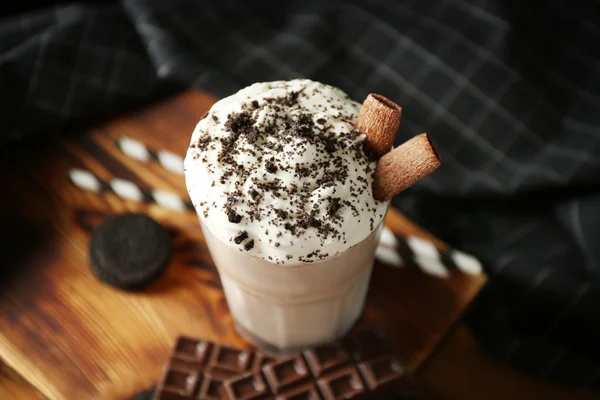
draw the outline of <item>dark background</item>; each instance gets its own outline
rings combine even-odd
[[[277,7],[271,1],[182,1],[124,0],[120,2],[13,2],[0,8],[0,146],[10,148],[66,131],[73,131],[193,85],[223,97],[255,81],[307,77],[340,87],[360,102],[369,92],[380,92],[403,106],[403,117],[397,140],[402,142],[424,130],[432,134],[442,156],[444,167],[395,199],[395,205],[451,245],[481,257],[491,282],[467,317],[487,354],[537,377],[583,387],[600,386],[600,278],[600,45],[600,3],[590,0],[536,2],[511,0],[333,1],[291,1]]]

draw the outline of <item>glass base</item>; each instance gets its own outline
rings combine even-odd
[[[256,347],[262,352],[268,355],[279,358],[291,356],[296,354],[302,351],[307,349],[309,347],[303,347],[287,348],[283,349],[271,344],[264,341],[253,334],[239,323],[234,320],[236,329],[239,335]],[[321,344],[316,344],[317,346]]]

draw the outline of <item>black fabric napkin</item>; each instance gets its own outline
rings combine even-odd
[[[66,4],[0,20],[0,138],[2,145],[43,136],[79,122],[87,122],[149,102],[176,89],[195,85],[223,97],[252,82],[305,77],[338,86],[360,102],[370,91],[384,94],[403,106],[404,112],[397,143],[425,130],[433,136],[442,156],[444,167],[395,199],[397,206],[453,246],[475,254],[484,260],[491,282],[468,317],[482,345],[492,355],[533,375],[577,386],[600,387],[600,227],[600,3],[594,0],[550,0],[542,4],[530,0],[298,1],[285,2],[229,0],[216,2],[140,0],[126,0],[108,5],[94,3]]]

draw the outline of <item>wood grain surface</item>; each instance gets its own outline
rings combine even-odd
[[[45,399],[45,397],[23,378],[0,361],[0,399],[5,400],[36,400]]]
[[[170,345],[177,334],[193,335],[238,346],[248,346],[235,332],[218,276],[207,251],[195,214],[171,211],[156,205],[125,201],[112,194],[96,194],[77,189],[67,178],[68,169],[75,167],[90,170],[103,179],[121,178],[133,181],[143,188],[163,189],[187,196],[182,177],[166,171],[156,163],[143,163],[130,159],[119,151],[114,140],[124,136],[136,139],[155,149],[164,149],[184,155],[193,126],[216,99],[198,92],[188,92],[156,106],[73,137],[43,141],[25,151],[16,151],[3,157],[0,175],[8,196],[4,196],[0,219],[6,236],[2,241],[6,262],[0,282],[0,359],[49,399],[124,399],[154,383],[158,378]],[[417,271],[376,265],[364,312],[359,324],[376,322],[386,327],[393,336],[409,368],[415,371],[429,357],[485,283],[484,275],[470,276],[454,271],[449,279],[432,278]],[[98,282],[89,270],[87,258],[90,231],[104,216],[125,211],[144,211],[168,227],[172,236],[173,257],[166,274],[143,292],[129,293],[117,290]],[[412,234],[433,240],[439,247],[444,245],[392,210],[385,223],[398,234]]]

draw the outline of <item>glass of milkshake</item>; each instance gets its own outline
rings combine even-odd
[[[196,126],[185,161],[185,173],[187,188],[198,215],[207,244],[221,278],[228,304],[241,334],[267,352],[285,353],[331,341],[347,333],[362,311],[374,260],[374,255],[389,202],[374,199],[372,187],[376,163],[364,151],[365,136],[355,130],[361,106],[337,88],[308,80],[293,80],[254,84],[216,103]]]

